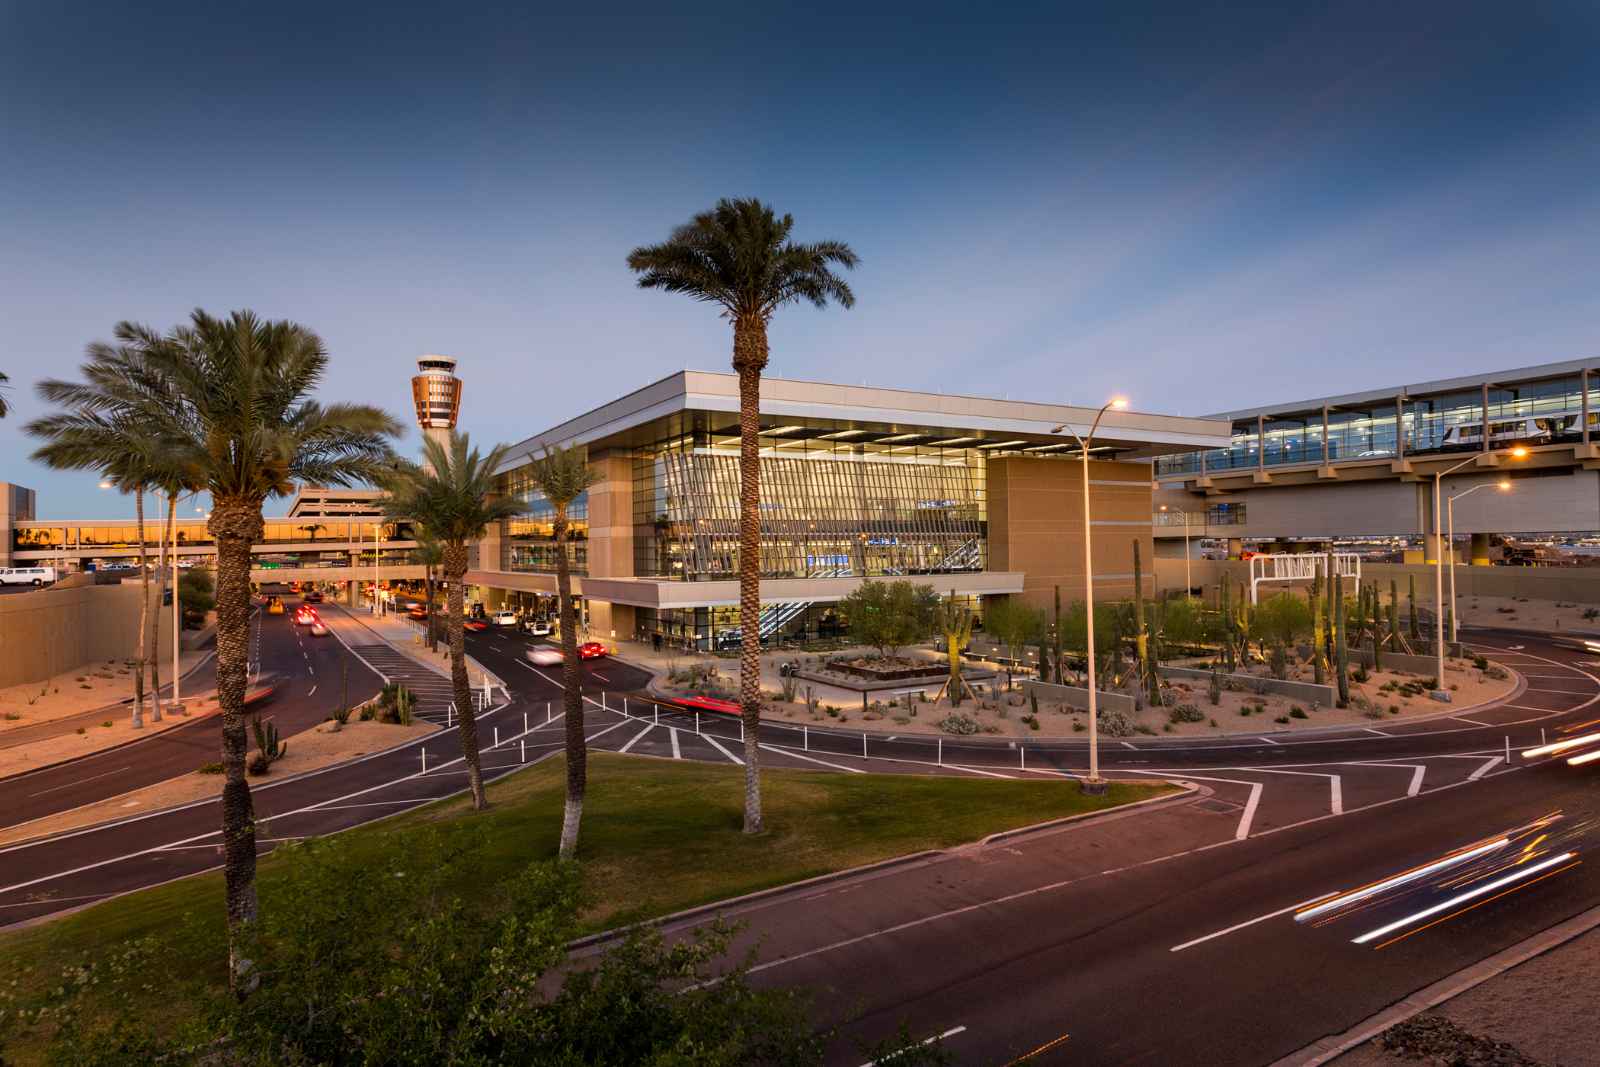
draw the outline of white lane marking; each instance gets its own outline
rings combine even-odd
[[[1330,810],[1333,815],[1343,814],[1341,780],[1339,775],[1324,773],[1261,767],[1259,768],[1240,768],[1268,773],[1323,777],[1329,779],[1330,785]]]
[[[631,750],[634,745],[655,728],[654,723],[648,724],[636,735],[618,750],[618,754],[625,754]]]
[[[1375,729],[1362,727],[1365,732],[1381,737],[1388,738],[1395,736]]]
[[[1315,897],[1248,920],[1172,947],[1168,951],[1175,953],[1186,949],[1292,912],[1300,908],[1324,899],[1334,894],[1329,894]]]
[[[1281,746],[1281,742],[1275,741],[1270,738],[1263,736],[1258,736],[1256,739],[1270,745]]]
[[[1480,766],[1468,775],[1468,780],[1477,780],[1504,760],[1504,756],[1494,756],[1487,760]]]
[[[1243,840],[1248,836],[1264,787],[1263,783],[1252,783],[1250,794],[1235,832],[1235,840]]]
[[[307,694],[308,698],[314,695],[318,687],[319,686],[313,685],[310,689]]]
[[[760,743],[759,748],[835,769],[857,774],[866,773],[859,768],[833,763],[777,746],[764,743]]]
[[[1413,773],[1406,796],[1415,796],[1419,793],[1427,769],[1426,765],[1392,762],[1358,761],[1338,764],[1342,766],[1390,767],[1398,769],[1411,769]]]
[[[672,757],[676,760],[680,760],[683,758],[681,752],[678,734],[678,730],[668,727],[668,731],[671,745]]]
[[[714,747],[731,761],[738,765],[744,765],[744,761],[724,746],[713,736],[709,734],[701,734],[702,738],[709,742]]]
[[[1013,776],[996,772],[984,770],[969,766],[955,764],[946,762],[943,766],[950,769],[963,771],[984,776],[1007,779],[1013,778]]]
[[[919,1043],[916,1047],[921,1047],[930,1045],[966,1031],[967,1027],[963,1025],[952,1028],[940,1034],[931,1036]],[[878,1060],[869,1061],[860,1067],[878,1067],[900,1056],[904,1050],[892,1053]]]
[[[1131,750],[1138,751],[1137,747],[1129,742],[1124,741],[1120,742],[1124,747]]]
[[[311,666],[309,662],[308,663],[307,669],[309,675],[314,677],[315,674],[314,667]]]
[[[605,682],[609,681],[606,676],[597,671],[591,670],[591,676]]]
[[[1466,718],[1462,716],[1451,716],[1452,720],[1465,723],[1469,723],[1477,726],[1494,728],[1500,724],[1482,722],[1478,720]]]
[[[27,795],[27,799],[30,799],[64,789],[111,775],[120,773],[132,769],[130,765],[99,774],[77,779],[54,787]]]
[[[1508,703],[1500,706],[1519,710],[1538,711],[1544,713],[1544,717],[1549,717],[1564,714],[1573,709],[1550,709],[1533,706]]]

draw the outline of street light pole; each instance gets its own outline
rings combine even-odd
[[[1105,412],[1113,407],[1120,409],[1127,407],[1127,401],[1119,397],[1109,401],[1098,410],[1086,438],[1065,424],[1054,427],[1051,433],[1070,432],[1079,443],[1082,466],[1083,522],[1086,617],[1086,642],[1090,764],[1088,777],[1083,784],[1084,792],[1103,793],[1106,787],[1098,772],[1097,687],[1095,656],[1095,628],[1090,501],[1089,453],[1095,433]]]
[[[1446,502],[1447,526],[1447,536],[1451,549],[1449,580],[1449,593],[1451,609],[1451,642],[1458,641],[1459,613],[1457,598],[1455,573],[1457,562],[1454,550],[1453,515],[1453,505],[1455,501],[1492,484],[1503,492],[1512,488],[1509,481],[1503,480],[1497,483],[1481,483],[1448,498]]]
[[[1434,473],[1433,512],[1433,527],[1435,558],[1435,570],[1436,688],[1432,694],[1435,700],[1448,701],[1449,692],[1445,685],[1445,671],[1443,605],[1444,583],[1441,502],[1441,485],[1443,477],[1476,462],[1480,455],[1494,455],[1503,451],[1516,459],[1526,458],[1529,450],[1524,446],[1518,445],[1506,450],[1480,453]]]

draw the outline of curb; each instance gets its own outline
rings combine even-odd
[[[634,931],[653,927],[660,928],[701,919],[728,910],[763,901],[796,891],[877,876],[888,871],[916,865],[1014,838],[1058,829],[1065,825],[1123,816],[1146,806],[1186,802],[1207,791],[1192,783],[1168,779],[1144,779],[1130,781],[1120,780],[1115,784],[1174,784],[1183,791],[1173,796],[1154,797],[1104,810],[1081,813],[992,834],[970,844],[924,850],[860,866],[779,885],[584,936],[568,942],[566,948],[570,952],[593,948],[621,939]]]
[[[1272,1067],[1314,1067],[1328,1062],[1371,1039],[1390,1027],[1460,995],[1517,966],[1600,926],[1600,906],[1588,910],[1423,988],[1340,1034],[1324,1038],[1273,1062]]]

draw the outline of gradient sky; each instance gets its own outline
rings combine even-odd
[[[624,257],[722,196],[757,195],[796,215],[798,239],[846,239],[861,254],[855,310],[786,309],[774,323],[772,375],[1090,404],[1124,390],[1138,409],[1189,414],[1591,354],[1600,300],[1600,10],[1592,4],[1067,5],[734,5],[683,12],[449,5],[46,4],[0,0],[0,364],[12,378],[13,417],[0,422],[0,477],[39,489],[42,518],[131,515],[131,502],[96,490],[92,475],[50,473],[30,463],[21,423],[43,411],[31,388],[40,376],[73,374],[86,344],[126,317],[167,328],[197,306],[296,319],[324,336],[334,360],[321,398],[370,400],[406,416],[413,358],[434,351],[458,356],[467,387],[462,427],[486,442],[517,439],[683,367],[726,369],[730,332],[708,307],[635,287]]]

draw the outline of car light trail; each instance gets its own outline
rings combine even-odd
[[[1579,766],[1600,759],[1600,749],[1592,751],[1568,758],[1566,762],[1570,766]]]
[[[1486,854],[1509,844],[1508,839],[1503,837],[1475,847],[1337,896],[1296,913],[1295,920],[1300,923],[1351,903],[1368,898]]]
[[[1600,733],[1594,733],[1567,739],[1536,747],[1522,750],[1521,755],[1526,758],[1558,753],[1568,749],[1600,741]]]
[[[1352,943],[1365,944],[1417,922],[1504,887],[1527,878],[1541,871],[1574,859],[1577,854],[1569,851],[1529,866],[1515,873],[1477,887],[1406,917],[1395,921],[1352,939]]]

